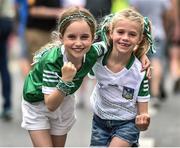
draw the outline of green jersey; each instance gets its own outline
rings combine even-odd
[[[34,66],[28,75],[25,80],[23,91],[23,96],[26,101],[31,102],[35,102],[44,100],[44,94],[49,94],[56,89],[56,86],[59,81],[59,77],[63,76],[62,75],[61,70],[62,66],[63,68],[64,62],[67,62],[67,58],[63,51],[65,51],[64,46],[59,47],[55,46],[49,50],[43,54],[43,55],[40,59]],[[92,45],[89,51],[85,54],[82,67],[78,70],[73,80],[75,87],[71,90],[71,94],[73,94],[80,86],[83,80],[83,79],[88,73],[97,61],[97,58],[104,54],[107,51],[104,51],[105,44],[103,42],[99,42]]]

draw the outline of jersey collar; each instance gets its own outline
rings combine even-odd
[[[135,57],[134,53],[132,53],[130,58],[126,66],[127,69],[129,70],[133,63],[134,63]]]
[[[129,70],[133,63],[135,59],[135,57],[134,53],[132,53],[130,58],[126,66],[126,70],[127,68]],[[105,55],[102,61],[103,66],[105,66],[107,64],[107,60],[111,52],[111,50],[109,50]]]

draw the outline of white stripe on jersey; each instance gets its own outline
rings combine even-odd
[[[55,87],[50,87],[42,86],[42,93],[46,94],[50,94],[57,88]]]
[[[43,78],[43,81],[46,82],[59,82],[59,80],[49,79]]]
[[[55,75],[57,74],[57,72],[47,71],[49,70],[44,70],[43,73]]]
[[[59,80],[57,72],[47,71],[49,70],[44,70],[43,73],[43,81],[46,82],[58,82]]]

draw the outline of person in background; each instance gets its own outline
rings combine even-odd
[[[12,119],[12,102],[11,97],[12,91],[11,76],[8,67],[8,44],[9,38],[12,32],[13,32],[15,15],[15,4],[13,0],[0,0],[0,71],[2,86],[2,95],[4,100],[3,101],[2,114],[1,112],[0,117],[8,121]]]
[[[158,107],[161,105],[161,101],[166,99],[166,94],[167,96],[164,86],[165,68],[166,60],[165,51],[166,53],[167,38],[166,31],[165,33],[164,19],[168,11],[170,10],[171,6],[170,0],[129,0],[129,4],[136,9],[143,15],[148,17],[151,21],[152,23],[152,27],[153,39],[155,43],[156,53],[154,54],[149,54],[152,64],[153,69],[152,74],[152,78],[150,82],[150,87],[152,98],[152,103],[154,107]]]
[[[114,13],[119,12],[119,11],[129,7],[129,3],[128,0],[120,0],[122,1],[116,0],[112,0],[111,14],[112,13]]]
[[[28,14],[27,18],[26,35],[27,49],[28,47],[29,57],[30,63],[32,63],[33,58],[33,54],[43,45],[51,40],[50,35],[52,31],[53,30],[57,27],[56,26],[57,19],[60,13],[63,10],[61,1],[59,0],[28,0]]]
[[[67,8],[76,6],[80,7],[84,7],[86,2],[86,0],[75,0],[77,1],[71,0],[61,0],[63,8]]]
[[[19,42],[20,48],[19,61],[19,65],[20,65],[23,76],[26,76],[28,73],[30,69],[29,53],[28,50],[26,41],[26,37],[25,37],[27,21],[28,11],[28,5],[27,0],[16,0],[16,10],[17,32],[17,38]]]
[[[167,46],[169,61],[169,68],[171,79],[174,83],[173,82],[172,92],[176,94],[176,93],[180,93],[180,1],[178,0],[171,0],[172,5],[171,10],[168,14],[166,18],[166,27],[168,39],[168,46]]]
[[[101,146],[108,147],[125,147],[138,146],[139,135],[140,131],[148,130],[147,129],[150,123],[150,117],[148,111],[148,103],[150,99],[149,86],[148,80],[146,76],[146,71],[142,72],[142,64],[137,58],[141,58],[141,56],[148,52],[149,48],[153,49],[151,31],[151,24],[147,17],[145,18],[133,9],[125,9],[120,11],[114,15],[110,15],[105,18],[99,30],[102,38],[107,44],[108,52],[98,60],[92,70],[91,75],[94,74],[97,82],[90,99],[94,115],[93,116],[91,138],[91,142],[90,146],[101,147]]]
[[[112,0],[97,0],[99,1],[95,0],[86,0],[85,8],[87,9],[93,14],[97,21],[106,15],[110,14],[111,12]]]

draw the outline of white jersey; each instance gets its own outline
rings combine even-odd
[[[142,66],[142,65],[138,59],[133,55],[132,55],[130,60],[126,67],[124,68],[119,72],[118,73],[114,73],[105,66],[107,65],[103,65],[103,58],[105,59],[104,57],[100,58],[93,68],[93,71],[96,77],[97,81],[97,83],[95,87],[91,96],[91,103],[94,113],[100,117],[100,118],[110,120],[127,120],[135,118],[137,114],[137,101],[140,102],[146,102],[150,100],[149,87],[148,80],[145,76],[145,72],[141,72]]]

